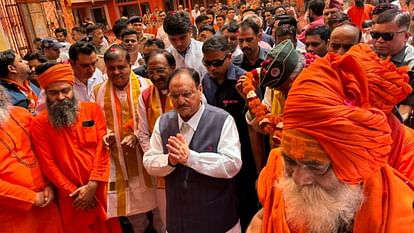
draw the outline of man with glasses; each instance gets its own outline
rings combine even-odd
[[[404,13],[397,9],[391,9],[380,14],[372,28],[371,36],[372,36],[375,50],[379,56],[385,58],[391,55],[391,60],[397,67],[404,66],[408,66],[411,70],[414,65],[414,47],[407,43],[410,36],[409,29],[411,17],[408,14]],[[414,95],[412,94],[399,104],[399,114],[403,120],[407,119],[410,115],[414,104]],[[413,82],[410,83],[413,87]]]
[[[181,68],[173,72],[168,80],[168,91],[175,111],[164,113],[156,122],[150,142],[150,150],[144,154],[144,165],[150,174],[158,176],[166,176],[167,222],[167,232],[172,233],[193,232],[202,233],[221,232],[231,233],[240,231],[239,217],[237,211],[237,201],[235,185],[235,176],[239,171],[242,164],[239,137],[236,125],[232,116],[223,110],[202,102],[202,89],[198,72],[190,68]]]
[[[165,46],[162,40],[156,38],[153,38],[149,39],[144,43],[143,50],[142,54],[141,54],[144,60],[145,64],[135,69],[133,69],[133,72],[137,75],[142,77],[149,78],[147,73],[146,70],[146,65],[148,57],[148,56],[152,51],[160,49],[163,50],[165,49]]]
[[[167,95],[168,91],[168,87],[167,82],[169,77],[175,68],[175,59],[170,53],[162,49],[156,49],[148,54],[146,57],[146,71],[153,84],[148,88],[143,91],[139,98],[138,111],[139,124],[137,137],[138,135],[139,142],[144,153],[150,149],[150,138],[155,126],[155,122],[160,115],[173,109],[172,102],[169,96]],[[157,202],[161,217],[165,226],[166,223],[166,211],[165,188],[165,181],[163,177],[158,177],[157,182]]]
[[[328,44],[328,52],[333,52],[342,55],[346,53],[352,46],[360,42],[362,34],[361,30],[357,27],[354,25],[349,23],[345,23],[345,24],[335,27],[331,33],[330,38]]]
[[[245,101],[236,89],[237,80],[246,72],[232,63],[231,55],[226,38],[219,36],[214,36],[203,43],[203,55],[204,53],[203,63],[206,67],[208,72],[203,79],[203,92],[208,103],[225,110],[234,118],[239,132],[239,139],[241,144],[242,158],[243,164],[240,172],[236,177],[236,185],[239,207],[239,213],[242,229],[246,228],[257,209],[258,202],[256,194],[255,183],[257,174],[256,169],[254,155],[252,151],[248,128],[244,113],[245,107]]]
[[[13,105],[22,107],[27,109],[33,113],[38,101],[38,97],[40,93],[40,89],[29,80],[31,74],[31,70],[26,61],[25,61],[17,54],[12,50],[7,50],[0,53],[0,84],[5,88],[7,93],[10,97]]]

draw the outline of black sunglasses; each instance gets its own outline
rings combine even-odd
[[[207,61],[203,59],[203,63],[206,67],[215,66],[213,67],[218,67],[222,66],[225,61],[226,60],[228,56],[227,55],[222,59],[220,61],[220,59],[209,61]]]
[[[398,32],[383,32],[385,33],[377,32],[371,32],[371,37],[374,39],[379,39],[380,37],[384,39],[382,40],[389,41],[393,40],[394,36],[399,33],[403,33],[407,31],[400,31]]]

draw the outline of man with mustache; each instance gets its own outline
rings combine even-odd
[[[155,187],[153,185],[153,178],[145,170],[142,163],[142,159],[143,153],[137,137],[138,125],[137,108],[140,93],[150,85],[150,81],[137,76],[131,71],[130,58],[128,51],[123,45],[112,45],[104,55],[104,59],[107,70],[108,80],[97,86],[94,91],[95,97],[95,101],[100,107],[105,114],[107,128],[108,132],[104,139],[105,144],[109,148],[111,165],[110,169],[108,193],[108,214],[110,218],[127,217],[135,233],[143,233],[149,225],[147,217],[147,212],[153,212],[154,218],[154,226],[158,233],[162,232],[162,223],[159,217],[159,213],[156,207]]]
[[[85,102],[80,102],[75,98],[73,89],[74,79],[74,74],[70,65],[58,64],[48,69],[38,77],[40,85],[45,91],[47,104],[47,109],[38,115],[32,122],[31,131],[34,149],[38,157],[41,168],[45,175],[56,188],[61,218],[66,232],[71,233],[99,233],[120,232],[119,222],[115,221],[107,221],[106,208],[107,195],[106,190],[109,173],[109,158],[108,153],[103,144],[103,137],[106,132],[106,127],[103,113],[95,103]]]
[[[250,71],[255,68],[258,68],[265,58],[268,50],[264,49],[259,46],[259,42],[261,41],[261,35],[262,33],[258,24],[251,19],[246,19],[239,25],[239,29],[238,40],[239,47],[242,51],[244,53],[240,55],[239,54],[240,58],[234,58],[235,61],[241,61],[241,64],[236,64],[246,71]]]
[[[138,111],[139,124],[138,129],[138,139],[144,153],[150,149],[150,138],[155,126],[155,122],[159,116],[166,112],[172,111],[173,107],[172,102],[168,95],[168,86],[167,84],[168,78],[175,68],[175,60],[171,53],[161,49],[157,49],[147,54],[146,61],[146,70],[148,75],[153,83],[150,87],[144,90],[140,96],[139,100]],[[165,182],[164,178],[158,177],[157,180],[157,202],[164,225],[166,223]]]
[[[40,89],[34,84],[28,80],[31,74],[31,70],[26,61],[25,61],[17,54],[12,50],[8,50],[0,52],[0,85],[4,87],[6,91],[10,98],[12,105],[19,106],[27,109],[33,113],[38,101],[38,97],[40,93]]]
[[[165,176],[166,180],[167,218],[167,231],[171,233],[194,232],[201,233],[222,232],[230,233],[241,232],[237,207],[237,200],[234,177],[239,171],[242,165],[238,132],[233,117],[223,110],[204,103],[202,99],[202,89],[198,73],[190,68],[180,68],[173,72],[168,81],[169,96],[174,106],[174,110],[163,114],[156,121],[150,143],[150,150],[144,154],[144,165],[150,174],[158,176]]]
[[[54,232],[59,233],[63,231],[58,209],[55,202],[54,194],[52,185],[48,184],[43,176],[37,159],[33,151],[29,133],[32,116],[28,111],[20,107],[12,107],[5,89],[0,86],[0,194],[0,232],[31,232],[35,233],[48,232]]]
[[[283,129],[281,147],[271,152],[266,167],[262,170],[258,182],[258,193],[264,209],[257,214],[248,232],[309,232],[322,233],[345,232],[363,233],[368,232],[388,233],[401,232],[412,232],[414,217],[413,212],[414,188],[411,182],[388,164],[393,141],[386,114],[372,103],[371,88],[367,82],[367,75],[356,57],[348,55],[341,56],[332,53],[318,59],[301,73],[293,84],[286,102],[283,118]],[[402,78],[394,68],[390,66],[390,72],[396,72],[396,78]]]
[[[242,96],[240,96],[236,88],[237,81],[241,76],[245,74],[245,71],[231,63],[231,53],[226,38],[222,36],[214,36],[203,43],[203,53],[204,55],[203,62],[209,73],[204,77],[202,82],[203,86],[203,92],[209,104],[225,110],[232,115],[235,120],[239,133],[239,139],[241,143],[243,164],[240,172],[236,177],[236,185],[241,223],[242,229],[246,229],[249,222],[257,210],[258,202],[255,185],[257,174],[254,155],[252,151],[250,137],[249,139],[248,125],[246,122],[244,113],[246,104]]]

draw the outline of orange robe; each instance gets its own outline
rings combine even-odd
[[[354,222],[353,233],[390,233],[413,232],[413,225],[414,219],[412,205],[414,198],[414,185],[398,172],[387,165],[374,174],[364,182],[364,191],[366,198],[361,208],[357,213]],[[280,152],[280,148],[272,150],[267,163],[261,172],[258,181],[258,193],[259,199],[263,207],[263,218],[262,233],[306,233],[306,228],[296,232],[290,230],[285,217],[285,207],[282,192],[276,188],[274,184],[283,174],[284,170],[282,161],[283,159]]]
[[[55,201],[51,202],[47,207],[41,208],[33,206],[36,198],[36,193],[42,191],[47,184],[42,174],[31,147],[30,137],[25,132],[29,132],[32,116],[26,109],[15,107],[10,107],[10,114],[18,123],[11,119],[6,122],[1,124],[0,139],[10,146],[15,148],[16,153],[20,156],[21,159],[32,165],[26,166],[18,161],[10,152],[3,143],[0,143],[0,232],[21,232],[29,233],[54,232],[58,233],[63,232],[58,210]]]
[[[49,179],[58,189],[58,201],[61,215],[66,232],[71,233],[104,233],[111,232],[106,221],[106,210],[107,202],[106,189],[109,173],[109,160],[108,151],[104,148],[102,139],[106,132],[106,126],[104,116],[98,106],[94,103],[80,103],[80,111],[78,119],[74,126],[61,129],[54,129],[48,120],[48,114],[45,110],[33,120],[31,131],[35,151],[39,157],[39,161],[43,171]],[[77,210],[72,206],[73,200],[69,195],[79,187],[87,184],[89,180],[98,181],[98,185],[95,196],[97,201],[97,208],[87,211]]]
[[[353,6],[348,10],[347,14],[350,18],[351,22],[353,23],[363,31],[362,24],[365,20],[369,20],[372,19],[372,12],[374,8],[374,6],[369,4],[365,4],[363,8]]]

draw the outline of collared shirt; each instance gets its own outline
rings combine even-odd
[[[190,153],[186,164],[184,165],[204,175],[219,178],[224,178],[228,179],[234,177],[239,171],[242,164],[239,137],[238,132],[233,118],[229,115],[225,121],[222,129],[218,146],[217,153],[207,152],[199,153],[190,149]],[[155,124],[154,130],[150,140],[150,150],[145,153],[143,159],[145,168],[146,168],[149,174],[156,176],[166,176],[172,172],[175,168],[168,165],[168,154],[163,154],[163,149],[162,140],[160,135],[159,122],[159,117]],[[205,108],[203,103],[201,102],[199,109],[187,122],[192,130],[182,135],[191,141]],[[184,121],[178,114],[178,123],[180,130]]]
[[[405,66],[405,65],[409,66],[410,69],[412,69],[414,65],[414,48],[412,45],[408,44],[400,51],[396,55],[392,56],[391,61],[398,67]]]
[[[190,154],[185,165],[202,174],[217,178],[232,178],[240,171],[242,163],[240,145],[238,132],[233,118],[229,115],[224,123],[217,149],[218,153],[206,152],[199,153],[190,149]],[[150,150],[144,154],[143,162],[145,167],[149,174],[157,176],[165,176],[171,173],[175,168],[168,165],[168,154],[163,154],[163,147],[159,127],[159,117],[155,124],[154,131],[151,137],[150,144]],[[190,142],[198,126],[200,120],[205,108],[204,104],[201,102],[198,110],[186,123],[190,128],[181,134]],[[237,233],[241,232],[240,220],[226,233]],[[178,114],[178,124],[181,132],[184,121]]]
[[[162,25],[158,28],[156,36],[157,39],[161,39],[164,43],[166,49],[167,48],[171,46],[171,44],[168,37],[168,33],[167,35],[163,28],[163,25]]]
[[[176,63],[176,68],[187,67],[195,69],[199,74],[201,78],[202,77],[207,73],[207,71],[202,62],[203,57],[202,46],[204,44],[191,38],[191,41],[189,46],[184,56],[179,53],[173,46],[170,46],[167,50],[174,56]]]
[[[231,64],[227,70],[226,79],[219,85],[216,78],[207,73],[203,79],[203,91],[208,103],[212,105],[223,109],[230,113],[237,122],[237,115],[242,115],[243,110],[245,105],[243,98],[240,96],[235,87],[240,76],[245,75],[246,71],[238,67],[233,64]]]
[[[404,66],[408,66],[410,70],[412,70],[414,65],[414,48],[411,44],[407,44],[402,50],[391,58],[391,60],[397,67]],[[413,90],[409,96],[401,102],[401,104],[406,105],[414,105],[414,88]],[[414,80],[411,80],[410,83],[411,87],[414,87]]]
[[[99,69],[95,69],[95,71],[91,78],[90,77],[87,81],[87,85],[86,85],[79,80],[80,79],[75,78],[74,88],[74,92],[76,97],[79,101],[88,102],[90,102],[92,97],[93,89],[97,84],[103,83],[106,79],[102,73]]]
[[[260,47],[259,48],[259,54],[258,58],[255,63],[256,64],[251,65],[248,60],[244,53],[241,56],[241,63],[236,63],[239,59],[234,58],[233,61],[234,61],[233,63],[246,71],[250,71],[256,68],[260,67],[260,65],[265,59],[268,52],[269,51]]]

